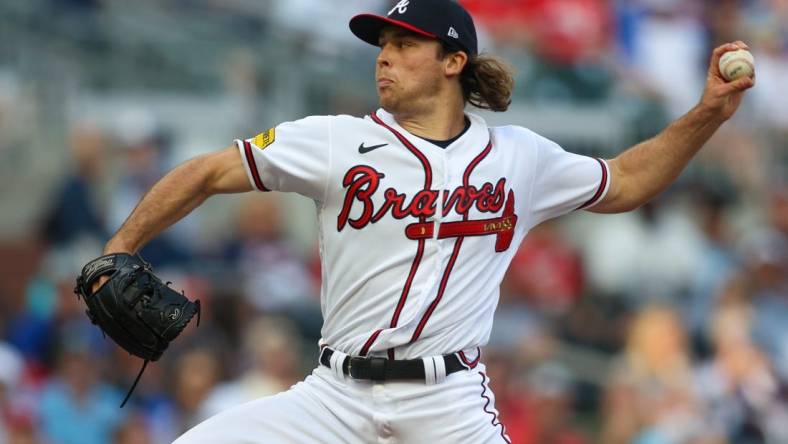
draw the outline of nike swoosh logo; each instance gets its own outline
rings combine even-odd
[[[358,148],[359,153],[364,154],[365,154],[374,150],[385,146],[389,144],[386,143],[377,145],[367,146],[369,147],[365,146],[364,145],[363,141]]]

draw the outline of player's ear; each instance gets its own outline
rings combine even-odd
[[[468,61],[468,57],[466,53],[462,51],[455,51],[448,54],[444,57],[444,72],[446,76],[451,76],[460,75]]]

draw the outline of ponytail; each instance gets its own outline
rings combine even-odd
[[[468,56],[468,60],[459,78],[465,102],[479,108],[499,112],[506,111],[511,103],[511,97],[514,86],[513,69],[504,61],[494,56],[482,54],[478,55]],[[450,53],[463,50],[442,42],[437,58],[441,59]]]
[[[461,84],[465,101],[479,108],[499,112],[506,111],[511,103],[511,96],[514,85],[513,70],[509,65],[494,56],[482,55],[470,57],[460,77]]]

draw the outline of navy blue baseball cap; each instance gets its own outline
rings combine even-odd
[[[353,17],[349,24],[351,31],[362,40],[375,46],[379,46],[379,36],[382,29],[387,26],[398,26],[424,36],[439,40],[470,55],[478,55],[478,45],[476,32],[472,17],[460,4],[452,0],[400,0],[385,16],[373,14],[360,14]]]

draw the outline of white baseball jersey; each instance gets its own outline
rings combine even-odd
[[[604,197],[609,187],[609,170],[604,160],[568,153],[553,142],[519,126],[488,127],[482,118],[469,113],[470,128],[445,149],[405,131],[388,112],[380,109],[366,117],[320,116],[284,123],[252,139],[236,141],[252,184],[261,191],[295,192],[313,199],[317,206],[322,274],[321,303],[324,320],[321,343],[350,355],[409,359],[460,352],[468,365],[479,359],[477,348],[487,343],[499,294],[499,286],[518,245],[529,230],[541,222],[577,209],[592,207]]]

